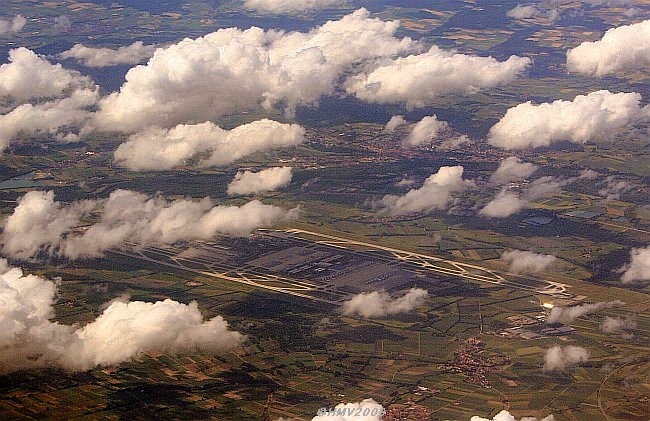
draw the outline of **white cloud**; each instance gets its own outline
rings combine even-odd
[[[634,188],[633,184],[625,180],[618,179],[614,176],[609,176],[604,180],[605,186],[599,189],[598,194],[603,197],[604,197],[606,201],[615,200],[619,200],[622,193],[624,193]]]
[[[51,98],[58,98],[67,96],[67,92],[73,89],[87,89],[94,86],[90,79],[77,72],[66,69],[59,64],[52,64],[32,51],[23,47],[9,50],[9,63],[0,65],[0,97],[6,96],[22,102],[34,99]]]
[[[382,421],[384,409],[383,406],[372,399],[364,399],[364,401],[352,403],[342,403],[331,409],[333,413],[326,415],[318,415],[312,418],[312,421]]]
[[[540,254],[528,251],[519,250],[505,251],[501,257],[504,261],[509,262],[510,266],[510,271],[517,273],[528,272],[539,272],[544,270],[549,266],[556,261],[556,256]]]
[[[385,126],[385,131],[390,133],[394,132],[397,128],[403,125],[407,124],[407,122],[402,115],[395,115],[397,116],[392,116]]]
[[[9,267],[3,258],[0,263],[0,322],[0,373],[7,373],[19,370],[47,367],[58,367],[72,371],[83,371],[98,366],[117,365],[143,353],[156,351],[174,354],[198,351],[218,352],[240,345],[245,338],[240,333],[228,330],[228,323],[220,316],[204,321],[195,301],[187,305],[169,299],[153,303],[136,301],[132,302],[112,301],[99,317],[82,327],[65,325],[50,320],[54,315],[53,307],[56,288],[54,283],[33,275],[24,275],[20,269]]]
[[[277,13],[292,13],[330,8],[347,4],[344,0],[244,0],[244,6],[248,9],[262,12]]]
[[[125,83],[119,91],[110,95],[102,101],[96,122],[98,128],[136,132],[148,126],[172,127],[178,124],[208,121],[223,115],[262,106],[268,109],[281,102],[291,114],[296,106],[313,104],[324,94],[333,93],[339,79],[355,65],[413,50],[416,44],[409,38],[398,39],[393,36],[400,22],[370,18],[368,10],[360,9],[336,21],[330,21],[306,33],[295,32],[267,31],[254,27],[243,31],[236,28],[222,29],[196,39],[185,39],[176,44],[157,50],[145,66],[136,66],[127,73]]]
[[[471,181],[462,179],[463,169],[462,165],[452,167],[441,167],[437,173],[433,174],[426,179],[423,186],[418,189],[411,190],[402,196],[388,195],[384,196],[380,201],[380,205],[388,212],[393,215],[401,215],[420,212],[428,212],[438,209],[443,209],[447,207],[452,198],[452,194],[461,191],[474,185]]]
[[[278,148],[298,145],[304,141],[305,130],[297,124],[284,124],[267,119],[263,119],[239,126],[229,131],[223,129],[210,122],[192,125],[181,124],[169,130],[157,127],[150,128],[129,137],[127,141],[119,146],[113,155],[118,164],[133,170],[168,170],[199,154],[208,153],[198,164],[202,166],[225,165],[252,153]]]
[[[409,134],[403,141],[403,145],[412,147],[429,144],[437,137],[440,132],[448,127],[448,125],[445,121],[438,120],[436,115],[431,116],[425,116],[413,126]]]
[[[525,19],[536,18],[538,17],[547,19],[550,21],[555,21],[560,17],[560,13],[558,9],[550,8],[552,9],[543,9],[536,5],[518,5],[507,12],[506,16],[516,19]]]
[[[508,109],[504,117],[491,128],[488,135],[489,144],[506,149],[519,149],[545,146],[564,140],[580,143],[599,138],[605,138],[615,133],[621,127],[648,119],[650,115],[650,106],[642,108],[640,104],[642,97],[637,93],[614,93],[604,90],[578,96],[572,101],[559,100],[534,106],[530,101]]]
[[[76,44],[71,48],[59,54],[59,59],[73,59],[88,67],[104,67],[122,64],[137,64],[152,56],[157,47],[156,45],[146,45],[141,41],[137,41],[127,46],[122,46],[115,49],[107,48],[89,47],[82,44]]]
[[[635,24],[609,29],[600,40],[593,42],[584,42],[575,48],[567,51],[567,67],[570,71],[599,77],[604,75],[640,69],[647,69],[650,64],[650,19]]]
[[[218,234],[244,235],[255,229],[297,217],[298,208],[287,210],[271,205],[265,205],[256,200],[240,206],[215,205],[209,197],[199,200],[180,199],[171,202],[159,196],[153,197],[126,190],[116,190],[107,199],[80,201],[65,205],[54,201],[53,193],[33,191],[18,199],[18,205],[7,219],[2,233],[3,253],[21,259],[28,259],[42,252],[74,259],[100,256],[105,250],[123,245],[127,240],[142,245],[153,242],[172,243],[180,240],[209,239]],[[99,213],[99,221],[79,231],[81,217]]]
[[[470,418],[470,421],[517,421],[515,417],[506,410],[502,410],[491,419],[484,418],[479,416],[474,416]],[[519,420],[522,421],[554,421],[555,419],[553,415],[549,415],[539,420],[534,417],[524,417]]]
[[[344,302],[341,308],[342,313],[346,315],[359,315],[365,318],[370,318],[383,317],[396,314],[410,312],[423,304],[428,296],[427,290],[418,288],[411,288],[408,292],[400,297],[392,298],[387,292],[383,291],[364,292],[356,295],[348,301]]]
[[[352,77],[347,84],[347,91],[366,101],[380,103],[404,103],[411,107],[419,107],[432,103],[435,98],[441,95],[452,93],[468,94],[513,81],[525,71],[531,63],[530,59],[513,56],[504,62],[500,62],[491,57],[482,57],[466,55],[443,50],[433,45],[426,53],[401,57]]]
[[[439,149],[446,150],[456,150],[464,146],[472,143],[472,139],[466,135],[459,135],[461,136],[449,138],[442,141],[438,146]]]
[[[527,206],[529,202],[525,199],[522,199],[516,192],[510,191],[506,188],[503,188],[498,194],[479,211],[480,215],[492,218],[504,218],[509,216],[518,212]]]
[[[19,32],[23,29],[28,20],[21,15],[16,15],[13,19],[9,20],[0,19],[0,36],[8,34],[14,34]]]
[[[255,172],[248,171],[238,172],[232,182],[228,185],[227,192],[228,195],[240,195],[255,194],[263,192],[274,191],[289,184],[292,178],[292,167],[274,167]]]
[[[491,174],[489,181],[494,184],[499,185],[503,185],[518,179],[525,179],[531,176],[536,170],[538,167],[531,163],[524,163],[517,157],[512,156],[504,159],[500,162],[499,166],[495,172]]]
[[[601,331],[608,333],[617,333],[626,335],[629,334],[625,331],[635,330],[637,327],[636,315],[629,315],[624,318],[618,317],[614,317],[606,316],[600,326]]]
[[[584,348],[577,346],[565,346],[567,347],[554,346],[546,351],[544,358],[544,371],[561,371],[571,366],[588,361],[589,357],[589,352]]]
[[[576,306],[568,307],[562,307],[556,306],[551,309],[546,319],[546,323],[553,323],[560,322],[565,324],[570,323],[581,316],[594,313],[603,309],[623,306],[625,303],[619,300],[612,301],[593,303],[588,303]]]
[[[630,261],[618,271],[622,272],[621,281],[624,283],[631,283],[637,281],[645,281],[650,280],[650,247],[644,248],[635,248],[630,253]]]

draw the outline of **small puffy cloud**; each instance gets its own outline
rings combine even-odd
[[[385,317],[391,315],[410,312],[423,304],[428,296],[427,290],[418,288],[412,288],[405,294],[400,297],[392,298],[387,292],[383,291],[364,292],[357,295],[342,304],[341,310],[344,315],[359,315],[365,318]]]
[[[72,28],[72,22],[70,18],[65,15],[61,15],[54,18],[54,24],[53,29],[58,32],[69,32]]]
[[[517,6],[507,12],[506,11],[506,16],[517,19],[544,18],[553,21],[557,20],[560,16],[559,10],[555,9],[545,9],[541,8],[537,5],[518,5]]]
[[[23,47],[9,50],[9,63],[0,65],[0,97],[7,97],[22,102],[35,99],[52,98],[57,98],[65,96],[67,92],[73,89],[89,88],[93,86],[91,80],[77,72],[66,69],[59,64],[52,64],[32,51]]]
[[[437,137],[440,132],[448,127],[448,125],[445,121],[438,120],[436,115],[431,116],[425,116],[413,126],[407,137],[403,140],[402,145],[411,147],[429,144]]]
[[[346,4],[345,0],[244,0],[244,7],[250,10],[277,14],[282,13],[292,13],[309,11],[336,7]]]
[[[390,133],[394,132],[397,128],[406,124],[407,124],[407,122],[402,115],[395,115],[397,116],[392,116],[385,126],[385,131]]]
[[[517,421],[517,419],[506,410],[502,410],[491,419],[484,418],[479,416],[472,416],[469,421]],[[524,417],[519,420],[522,421],[555,421],[554,415],[549,415],[539,420],[534,417]]]
[[[472,141],[470,137],[466,135],[459,135],[461,136],[449,138],[442,141],[438,146],[439,149],[448,151],[451,150],[455,150],[472,143]]]
[[[9,267],[3,258],[0,263],[0,323],[0,373],[4,374],[20,370],[48,367],[56,367],[71,371],[84,371],[95,367],[116,365],[146,352],[187,353],[196,351],[215,352],[223,351],[240,345],[245,338],[242,334],[228,329],[228,323],[220,316],[204,321],[196,302],[184,304],[169,299],[152,303],[148,302],[115,300],[106,307],[98,318],[82,327],[75,325],[65,325],[50,320],[54,315],[53,307],[56,290],[55,283],[33,275],[24,275],[21,269]]]
[[[568,307],[562,307],[556,306],[551,309],[546,319],[546,323],[570,323],[581,316],[597,312],[603,309],[623,306],[625,303],[619,300],[615,300],[613,301],[593,303],[588,303],[576,306]]]
[[[386,211],[392,215],[402,215],[420,212],[429,212],[438,209],[442,209],[446,208],[452,199],[452,194],[461,191],[474,185],[472,181],[462,179],[463,171],[463,166],[455,166],[453,167],[441,167],[437,173],[433,174],[426,179],[423,186],[417,189],[412,189],[403,196],[389,195],[384,196],[379,203]]]
[[[21,15],[16,15],[13,19],[9,20],[0,19],[0,36],[8,34],[14,34],[19,32],[23,29],[28,20]]]
[[[364,401],[352,403],[342,403],[331,409],[332,413],[324,415],[318,415],[312,418],[312,421],[382,421],[384,410],[383,406],[372,399],[364,399]]]
[[[520,149],[547,146],[553,143],[565,140],[577,143],[581,143],[611,135],[623,126],[640,122],[648,119],[650,115],[650,106],[641,107],[641,95],[637,93],[613,93],[603,90],[583,95],[577,95],[573,101],[559,100],[534,106],[530,101],[508,109],[505,115],[489,131],[488,140],[491,145],[506,149]]]
[[[530,65],[531,59],[512,56],[503,63],[491,57],[483,57],[466,55],[443,50],[433,45],[426,53],[400,57],[378,67],[352,77],[347,83],[347,92],[365,101],[379,103],[404,103],[411,107],[420,107],[432,103],[435,98],[441,95],[453,93],[470,94],[481,90],[508,83],[518,78]]]
[[[584,42],[575,48],[567,50],[567,67],[570,71],[598,77],[610,74],[640,69],[647,69],[650,64],[650,20],[646,20],[640,23],[609,29],[600,40],[593,42]]]
[[[506,188],[504,188],[479,211],[479,215],[491,218],[504,218],[519,212],[529,204],[528,200],[521,198],[516,192],[510,191]]]
[[[628,335],[630,330],[635,330],[637,327],[636,315],[632,314],[625,317],[614,317],[606,316],[603,320],[600,326],[600,330],[606,333],[614,333],[619,334]]]
[[[287,186],[291,182],[292,176],[292,167],[275,167],[256,172],[246,171],[242,172],[238,172],[232,182],[228,185],[227,192],[228,195],[241,195],[254,194],[271,191],[275,191],[279,188]]]
[[[554,346],[546,351],[544,358],[544,371],[561,371],[574,365],[588,361],[589,357],[589,352],[584,348],[577,346],[565,346],[567,347]]]
[[[603,197],[604,197],[606,201],[615,200],[619,200],[621,195],[622,194],[634,188],[633,184],[625,180],[618,179],[614,176],[609,176],[604,180],[605,185],[599,189],[598,194]]]
[[[82,201],[66,204],[56,203],[52,192],[29,192],[18,200],[18,205],[7,219],[1,236],[3,253],[19,259],[28,259],[42,252],[74,259],[99,256],[108,249],[121,246],[127,241],[143,245],[154,242],[171,243],[181,240],[208,239],[218,234],[235,235],[245,235],[255,229],[297,217],[298,208],[288,210],[270,205],[265,205],[256,200],[240,206],[217,205],[209,198],[198,200],[181,199],[169,201],[159,196],[152,197],[127,190],[116,190],[107,199]],[[81,218],[98,213],[99,221],[80,230]]]
[[[516,250],[504,252],[501,257],[502,259],[510,264],[510,271],[517,273],[528,272],[540,272],[544,270],[549,266],[556,261],[556,256],[540,254],[528,251]]]
[[[137,64],[152,56],[157,46],[153,45],[146,45],[141,41],[137,41],[127,46],[122,46],[115,49],[108,48],[88,47],[81,44],[76,44],[70,49],[59,54],[59,59],[73,59],[88,67],[102,67],[113,66],[123,64]]]
[[[644,248],[635,248],[630,253],[630,262],[618,270],[622,273],[621,280],[624,284],[639,281],[646,281],[650,280],[650,247]]]
[[[494,184],[499,185],[503,185],[515,180],[528,178],[537,170],[537,166],[531,163],[524,163],[517,157],[512,156],[504,159],[500,162],[499,166],[495,172],[491,174],[489,181]]]
[[[212,166],[228,164],[238,159],[253,153],[278,148],[298,145],[304,141],[305,130],[297,124],[283,124],[272,120],[264,119],[239,126],[231,130],[225,130],[211,122],[196,124],[181,124],[171,129],[153,127],[130,136],[127,141],[119,146],[114,153],[115,161],[120,165],[135,171],[150,170],[168,170],[199,154],[208,154],[199,162],[200,166]]]

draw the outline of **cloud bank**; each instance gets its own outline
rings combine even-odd
[[[21,259],[28,259],[42,253],[74,259],[99,256],[108,249],[121,246],[128,241],[143,245],[153,242],[172,243],[179,240],[208,239],[218,234],[244,235],[259,227],[267,226],[297,217],[298,209],[287,210],[271,205],[265,205],[256,200],[240,206],[229,206],[217,205],[209,198],[198,200],[181,199],[169,201],[159,196],[152,197],[128,190],[116,190],[106,199],[81,201],[65,204],[55,202],[53,192],[31,191],[18,199],[18,205],[5,222],[2,237],[2,250],[5,255]],[[82,227],[81,219],[97,213],[100,219],[89,226]]]
[[[584,42],[575,48],[567,50],[567,67],[569,71],[599,77],[610,74],[639,69],[647,69],[650,64],[650,19],[635,24],[609,29],[600,40],[593,42]]]
[[[207,155],[198,162],[198,166],[214,166],[228,164],[252,153],[301,144],[304,140],[305,130],[297,124],[283,124],[272,120],[264,119],[239,126],[231,130],[225,130],[211,122],[190,125],[180,124],[169,130],[157,127],[153,127],[129,136],[128,140],[119,146],[113,154],[117,164],[136,171],[151,170],[168,170],[184,163],[199,154]]]
[[[565,323],[570,323],[581,316],[594,313],[603,309],[623,306],[625,303],[619,300],[612,301],[593,303],[589,303],[571,307],[552,307],[546,319],[546,323],[554,323],[558,322]]]
[[[610,136],[623,126],[647,120],[650,116],[650,106],[641,107],[641,95],[637,93],[614,93],[602,90],[583,95],[576,96],[573,101],[559,100],[534,106],[530,101],[508,109],[504,117],[491,128],[488,135],[488,141],[491,145],[506,149],[520,149],[547,146],[563,140],[567,140],[576,143],[584,143],[590,140]]]
[[[621,268],[618,272],[622,272],[621,281],[625,284],[640,281],[645,281],[650,280],[650,246],[645,248],[635,248],[630,253],[630,262]]]
[[[127,46],[122,46],[115,49],[108,48],[88,47],[81,44],[76,44],[71,48],[57,55],[61,59],[73,59],[85,66],[90,67],[105,67],[123,64],[137,64],[145,60],[150,58],[158,47],[154,45],[146,45],[141,41],[137,41]]]
[[[577,346],[565,346],[567,347],[554,346],[546,351],[544,358],[544,371],[561,371],[574,365],[588,361],[589,357],[589,352],[584,348]]]
[[[510,266],[510,271],[517,273],[530,272],[534,273],[543,271],[549,266],[557,260],[555,256],[540,254],[528,251],[516,250],[504,252],[501,257],[504,261],[509,262]]]
[[[352,299],[343,303],[341,310],[344,315],[358,315],[365,318],[370,318],[383,317],[396,314],[405,313],[412,311],[423,304],[428,296],[427,290],[418,288],[411,288],[407,293],[400,297],[396,298],[392,298],[387,292],[383,291],[364,292],[354,296]]]
[[[273,167],[255,173],[250,171],[238,172],[232,182],[228,185],[227,192],[228,195],[241,195],[254,194],[276,190],[289,184],[292,178],[292,167]]]
[[[379,204],[391,215],[402,215],[420,212],[429,212],[438,209],[443,209],[447,207],[452,198],[452,194],[461,191],[474,185],[471,181],[462,179],[463,171],[463,166],[455,166],[453,167],[441,167],[437,173],[433,174],[426,179],[423,186],[418,189],[412,189],[403,196],[387,195],[381,199]]]
[[[205,322],[195,301],[187,305],[168,299],[153,303],[136,301],[132,302],[114,301],[93,321],[82,327],[64,325],[50,320],[54,314],[53,306],[56,290],[54,283],[34,275],[24,275],[21,269],[8,267],[6,260],[0,259],[0,268],[0,327],[0,373],[4,374],[18,370],[48,367],[58,367],[71,371],[83,371],[98,366],[114,366],[146,352],[187,353],[197,351],[218,352],[240,345],[245,338],[241,333],[228,330],[228,324],[220,315]]]

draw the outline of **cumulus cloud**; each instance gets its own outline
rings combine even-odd
[[[7,97],[22,102],[34,99],[57,98],[65,96],[68,91],[75,89],[88,88],[94,86],[90,79],[77,72],[63,68],[60,64],[52,64],[29,49],[22,47],[9,51],[9,62],[4,64],[0,65],[0,97]]]
[[[322,415],[318,415],[312,418],[312,421],[351,421],[355,420],[362,421],[382,421],[384,409],[383,406],[372,399],[364,399],[364,401],[352,403],[342,403],[331,409],[333,414]]]
[[[90,79],[76,72],[65,69],[60,64],[52,64],[32,51],[22,47],[9,51],[9,63],[0,65],[0,98],[9,99],[9,111],[0,116],[0,126],[4,127],[0,135],[0,150],[4,149],[19,136],[46,133],[53,135],[58,140],[64,142],[75,141],[79,133],[93,114],[91,110],[99,100],[99,89]]]
[[[274,167],[255,172],[248,171],[238,172],[232,182],[228,185],[227,192],[228,195],[240,195],[255,194],[263,192],[273,191],[288,185],[291,181],[292,177],[292,167]]]
[[[472,141],[470,137],[466,135],[459,135],[461,136],[449,138],[442,141],[438,146],[439,149],[444,150],[455,150],[472,143]]]
[[[352,77],[347,83],[347,91],[363,100],[378,103],[404,103],[411,107],[418,107],[430,104],[438,96],[451,93],[468,94],[510,82],[518,78],[530,65],[531,59],[512,56],[503,63],[491,57],[471,56],[443,50],[433,45],[426,53],[416,54],[398,58],[380,66]]]
[[[538,167],[531,163],[524,163],[517,157],[512,156],[504,159],[500,162],[499,166],[495,172],[491,174],[489,181],[494,184],[499,185],[503,185],[515,180],[529,178],[536,170]]]
[[[577,95],[573,101],[559,100],[534,106],[530,101],[508,109],[505,115],[489,131],[488,138],[489,144],[506,149],[520,149],[546,146],[559,141],[566,140],[577,143],[584,143],[590,140],[610,136],[623,126],[647,120],[650,115],[650,106],[641,107],[641,95],[637,93],[613,93],[603,90],[583,95]]]
[[[461,191],[474,185],[472,181],[462,179],[463,171],[463,166],[456,166],[452,167],[441,167],[437,173],[433,174],[426,179],[423,186],[417,189],[412,189],[403,196],[389,195],[384,196],[379,203],[386,211],[392,215],[402,215],[420,212],[429,212],[438,209],[443,209],[447,207],[452,199],[452,194]]]
[[[395,115],[397,116],[392,116],[385,126],[385,131],[390,133],[394,132],[397,128],[406,124],[407,124],[407,122],[402,115]]]
[[[546,351],[544,358],[544,371],[561,371],[574,365],[588,361],[589,357],[589,352],[584,348],[577,346],[565,346],[567,347],[554,346]]]
[[[518,193],[510,191],[506,188],[504,188],[478,212],[481,215],[490,218],[504,218],[519,212],[527,206],[529,202],[526,200],[520,197]]]
[[[645,281],[650,280],[650,247],[644,248],[635,248],[630,253],[630,261],[618,271],[622,272],[621,281],[624,283],[631,283],[637,281]]]
[[[264,119],[239,126],[231,130],[225,130],[210,122],[198,124],[181,124],[171,129],[153,127],[132,135],[115,150],[114,157],[118,164],[135,171],[150,170],[168,170],[199,154],[208,154],[199,162],[200,166],[225,165],[252,153],[278,148],[298,145],[304,141],[305,130],[297,124],[283,124],[272,120]]]
[[[23,29],[28,20],[21,15],[16,15],[13,19],[9,20],[0,19],[0,36],[8,34],[14,34],[19,32]]]
[[[147,64],[134,67],[126,74],[126,81],[119,91],[110,95],[101,102],[96,122],[98,128],[135,132],[152,125],[169,128],[181,123],[209,121],[226,114],[260,107],[271,108],[281,102],[291,114],[297,105],[313,105],[322,95],[333,93],[341,77],[355,65],[413,50],[416,44],[409,38],[398,39],[394,35],[400,22],[370,18],[368,10],[360,9],[336,21],[330,21],[306,33],[295,32],[267,31],[254,27],[243,31],[236,28],[221,29],[196,39],[185,39],[176,44],[157,50]]]
[[[424,117],[412,127],[410,132],[407,137],[403,140],[402,144],[409,147],[418,146],[429,144],[437,137],[440,132],[448,127],[448,125],[445,121],[438,120],[436,115]]]
[[[88,67],[102,67],[113,66],[121,64],[137,64],[151,57],[157,47],[156,45],[146,45],[141,41],[137,41],[127,46],[122,46],[115,49],[83,46],[83,44],[76,44],[71,48],[59,54],[59,59],[73,59]]]
[[[604,302],[590,303],[569,307],[552,307],[546,319],[546,323],[570,323],[579,317],[597,312],[603,309],[623,306],[625,303],[619,300]]]
[[[598,77],[615,73],[647,68],[650,64],[650,19],[635,24],[609,29],[600,40],[593,42],[584,42],[575,48],[567,50],[567,67],[570,71]]]
[[[606,201],[615,200],[619,200],[622,193],[624,193],[632,189],[634,185],[627,181],[618,179],[614,176],[608,176],[604,181],[604,186],[598,190],[598,194],[603,197],[604,197]]]
[[[541,8],[537,5],[518,5],[517,6],[507,12],[506,11],[506,16],[510,17],[514,19],[527,19],[540,17],[553,21],[557,20],[560,16],[559,10],[555,9],[545,9]]]
[[[153,197],[127,190],[116,190],[107,199],[80,201],[67,204],[56,203],[52,192],[31,191],[19,198],[18,205],[7,219],[2,234],[3,254],[22,259],[28,259],[42,252],[74,259],[100,256],[105,250],[123,245],[127,241],[143,245],[153,242],[172,243],[179,240],[208,239],[218,234],[244,235],[259,227],[270,225],[297,217],[298,209],[287,210],[271,205],[265,205],[256,200],[240,206],[217,205],[209,198],[198,200],[181,199],[169,201],[159,196]],[[99,220],[81,230],[81,218],[92,214],[99,214]]]
[[[502,410],[491,419],[484,418],[479,416],[474,416],[470,418],[470,421],[517,421],[517,419],[506,410]],[[534,417],[524,417],[519,420],[522,421],[554,421],[555,419],[553,415],[549,415],[539,420]]]
[[[615,333],[619,334],[628,335],[630,330],[635,330],[637,327],[636,315],[632,314],[623,318],[621,317],[614,317],[606,316],[600,326],[601,331],[608,333]]]
[[[356,295],[348,301],[344,302],[341,308],[342,313],[346,315],[359,315],[365,318],[370,318],[383,317],[396,314],[410,312],[423,304],[428,296],[427,290],[418,288],[411,288],[408,292],[400,297],[392,298],[387,292],[383,291],[364,292]]]
[[[519,250],[505,251],[501,257],[502,259],[510,264],[510,271],[517,273],[528,272],[539,272],[544,270],[549,266],[556,261],[556,256],[540,254],[528,251]]]
[[[300,12],[323,9],[340,6],[347,3],[343,0],[244,0],[244,7],[250,10],[272,13],[293,13]]]
[[[118,300],[111,302],[98,318],[82,327],[65,325],[52,321],[56,287],[54,283],[34,275],[24,275],[21,269],[8,267],[6,260],[0,259],[0,268],[0,327],[0,373],[4,374],[18,370],[48,367],[58,367],[72,371],[83,371],[98,366],[109,366],[116,365],[147,352],[186,353],[195,351],[218,352],[237,346],[245,339],[241,333],[228,330],[228,323],[220,316],[204,321],[196,302],[184,304],[169,299],[153,303],[136,301],[128,302]]]

